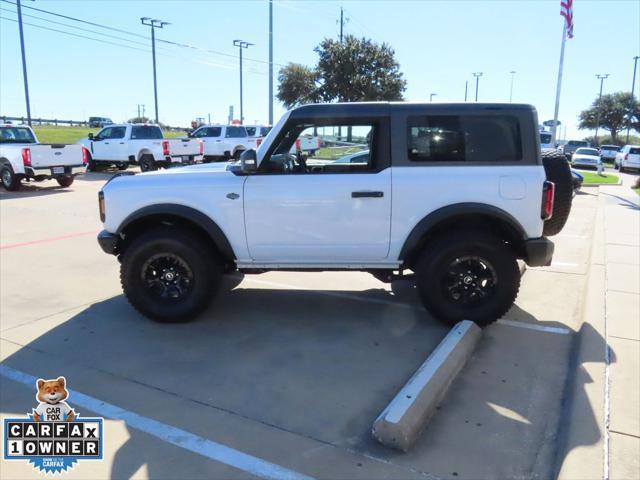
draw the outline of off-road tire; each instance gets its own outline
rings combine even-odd
[[[153,171],[158,169],[158,168],[154,159],[152,155],[146,154],[142,155],[139,161],[139,165],[142,172]]]
[[[20,189],[21,179],[12,170],[11,166],[7,165],[3,165],[0,169],[0,180],[4,188],[8,191],[16,191]]]
[[[223,267],[222,263],[210,246],[198,236],[188,231],[172,227],[158,227],[147,231],[134,239],[121,257],[120,276],[122,288],[128,300],[134,308],[147,317],[162,323],[182,323],[192,320],[208,306],[220,283]],[[143,276],[146,272],[145,265],[155,256],[160,256],[164,254],[177,256],[190,268],[192,275],[190,289],[183,299],[157,298],[149,288]]]
[[[462,320],[470,320],[481,326],[486,326],[503,316],[511,307],[518,293],[520,284],[520,274],[515,254],[505,242],[491,234],[476,230],[459,230],[443,234],[428,242],[424,247],[415,268],[416,285],[420,297],[426,309],[435,317],[446,324],[453,325]],[[481,260],[492,268],[495,275],[494,286],[488,297],[478,303],[465,304],[454,300],[451,296],[450,281],[456,275],[451,274],[451,264],[466,257]]]
[[[563,228],[569,216],[571,209],[573,194],[573,183],[570,166],[563,154],[554,150],[542,151],[542,158],[547,180],[555,183],[555,194],[553,212],[552,217],[544,222],[543,233],[544,236],[552,236],[558,234]]]
[[[74,177],[72,176],[66,176],[62,177],[57,177],[56,180],[60,186],[61,187],[66,188],[72,185],[74,181]]]

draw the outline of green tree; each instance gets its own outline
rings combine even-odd
[[[147,117],[143,116],[140,117],[134,117],[127,120],[127,123],[152,123],[154,122]]]
[[[319,56],[318,64],[314,69],[297,64],[290,64],[282,68],[279,73],[279,82],[277,98],[288,108],[301,104],[314,102],[396,100],[401,100],[407,85],[400,70],[393,49],[385,43],[380,45],[368,39],[347,35],[342,43],[331,39],[325,39],[314,50]]]
[[[610,94],[604,95],[594,101],[591,107],[581,112],[579,116],[579,121],[578,128],[583,129],[591,129],[600,128],[609,132],[613,142],[617,143],[618,133],[625,129],[629,126],[637,131],[639,126],[640,114],[640,103],[632,97],[630,92],[617,92]]]

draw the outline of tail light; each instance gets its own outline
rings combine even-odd
[[[85,147],[82,147],[82,162],[85,167],[88,163],[89,152],[88,151]]]
[[[321,147],[321,139],[318,135],[317,140],[317,148],[320,149]]]
[[[169,156],[170,154],[169,145],[169,141],[167,140],[163,140],[162,142],[162,146],[163,156]]]
[[[624,160],[626,160],[624,161],[628,160],[629,154],[627,154],[629,153],[625,154]]]
[[[22,148],[22,157],[23,165],[26,167],[31,167],[32,165],[31,153],[30,148]]]
[[[553,211],[555,192],[555,184],[549,181],[545,181],[543,185],[542,205],[541,210],[541,218],[544,220],[548,220],[552,217]]]
[[[258,138],[256,141],[256,147],[259,147],[262,142],[262,138]]]
[[[202,155],[204,154],[204,144],[202,140],[199,140],[199,154]]]
[[[295,144],[296,151],[301,151],[301,141],[300,139],[296,139]]]

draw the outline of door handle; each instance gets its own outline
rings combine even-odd
[[[355,191],[351,193],[352,198],[382,198],[385,194],[381,191]]]
[[[120,142],[120,144],[125,144],[125,142]]]
[[[109,144],[109,142],[105,142],[105,144]]]

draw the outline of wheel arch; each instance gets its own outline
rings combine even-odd
[[[144,148],[139,151],[138,152],[136,156],[136,161],[139,162],[142,156],[145,155],[150,155],[155,159],[151,150],[147,148]]]
[[[230,244],[225,234],[215,221],[200,211],[191,207],[177,204],[159,204],[142,208],[130,214],[119,226],[116,233],[121,237],[123,243],[117,248],[122,253],[130,241],[139,233],[158,225],[172,225],[190,228],[213,246],[225,261],[234,261],[236,257]]]
[[[495,206],[478,203],[460,203],[440,208],[423,217],[414,227],[407,237],[400,252],[399,259],[403,261],[405,265],[411,266],[424,245],[432,238],[444,231],[454,228],[463,228],[476,227],[484,230],[488,230],[495,234],[512,245],[519,259],[524,257],[523,246],[527,236],[523,227],[511,214]]]

